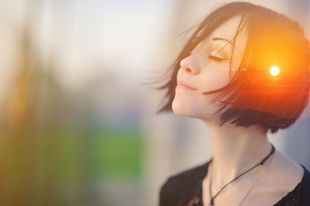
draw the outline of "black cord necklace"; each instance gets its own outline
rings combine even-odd
[[[209,187],[209,193],[210,197],[209,206],[214,206],[214,200],[223,190],[224,189],[230,184],[248,172],[253,169],[260,165],[263,165],[266,161],[275,151],[275,149],[273,145],[271,143],[272,148],[269,154],[258,163],[252,167],[242,173],[227,183],[213,196],[212,195],[211,187],[212,185],[212,178],[213,172],[211,173]],[[212,169],[213,171],[213,167],[212,165]]]

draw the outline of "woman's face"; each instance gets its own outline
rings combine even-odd
[[[173,112],[177,114],[196,118],[208,121],[214,120],[217,118],[213,113],[218,109],[218,104],[211,100],[215,97],[211,95],[204,95],[201,93],[218,89],[228,84],[231,78],[229,72],[230,68],[230,59],[232,60],[231,65],[232,77],[239,66],[242,58],[246,42],[247,34],[246,30],[242,29],[237,36],[233,55],[232,56],[233,47],[231,43],[236,33],[240,20],[241,16],[236,16],[225,22],[216,29],[192,51],[190,55],[180,61],[180,67],[177,74],[177,85],[175,91],[175,96],[172,105]]]

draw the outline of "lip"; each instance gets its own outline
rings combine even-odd
[[[198,89],[194,87],[190,84],[185,81],[181,80],[179,81],[178,82],[178,86],[180,86],[184,88],[189,89],[194,91]]]

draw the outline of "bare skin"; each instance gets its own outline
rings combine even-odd
[[[277,149],[274,154],[267,161],[263,166],[259,166],[243,176],[228,186],[215,198],[214,202],[216,206],[235,206],[239,205],[264,206],[262,205],[270,206],[276,203],[289,192],[293,190],[302,179],[304,171],[302,167],[295,161],[280,152]],[[220,127],[208,124],[208,126],[211,136],[213,154],[213,162],[209,167],[210,172],[213,165],[212,188],[213,195],[218,191],[228,182],[239,174],[256,164],[267,155],[270,151],[271,146],[266,136],[263,131],[256,127],[244,128],[228,125]],[[211,172],[203,179],[203,201],[204,205],[208,205],[210,199],[209,194],[209,183]]]

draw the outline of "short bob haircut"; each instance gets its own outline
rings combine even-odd
[[[267,132],[269,129],[273,134],[280,129],[287,128],[295,122],[302,112],[308,103],[309,89],[309,67],[310,45],[300,25],[286,16],[261,6],[245,2],[232,2],[224,5],[218,8],[208,15],[200,24],[196,30],[191,36],[169,69],[167,78],[157,89],[166,91],[163,104],[157,113],[169,112],[172,111],[172,103],[174,98],[175,92],[177,73],[180,67],[180,61],[191,54],[190,53],[200,42],[208,37],[212,31],[231,18],[237,16],[242,16],[235,35],[232,41],[234,46],[239,31],[246,25],[248,33],[246,45],[240,65],[237,71],[230,81],[227,85],[219,89],[205,93],[205,95],[212,94],[216,94],[216,98],[221,104],[220,109],[216,112],[219,117],[221,125],[228,122],[238,126],[248,127],[252,125],[257,125],[263,128]],[[276,64],[281,70],[280,76],[275,77],[269,75],[269,67]]]

